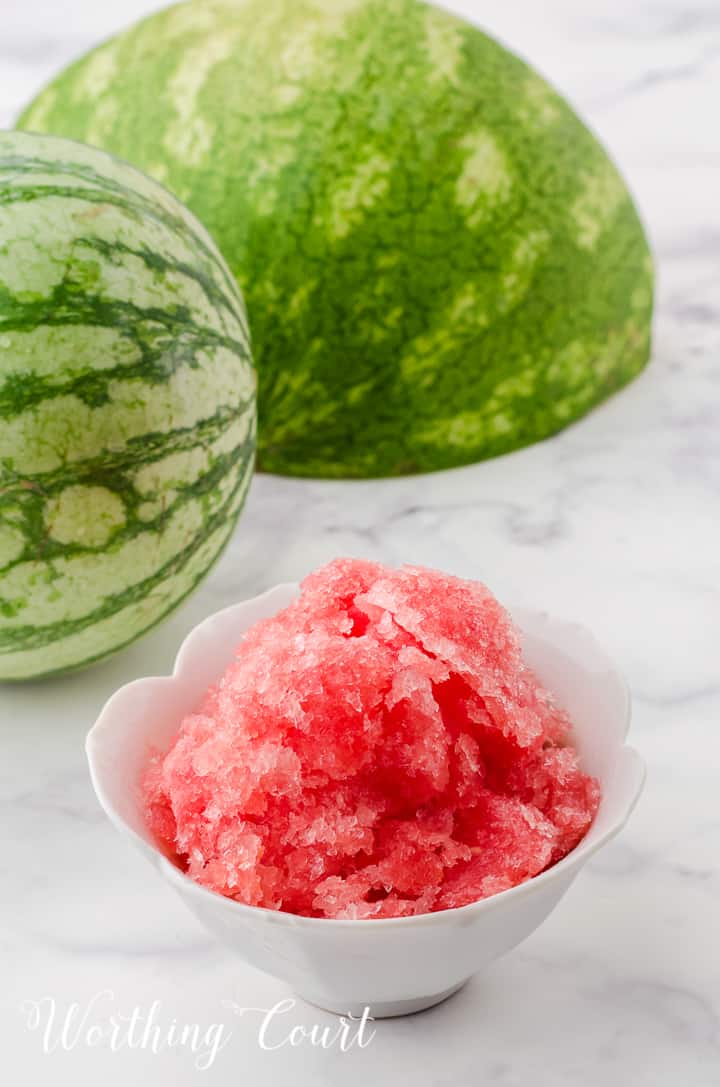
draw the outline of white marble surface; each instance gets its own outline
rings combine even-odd
[[[391,1084],[401,1079],[431,1087],[606,1085],[715,1087],[720,1081],[720,816],[718,806],[720,686],[720,369],[720,3],[716,0],[546,0],[542,3],[457,0],[450,6],[474,17],[529,58],[567,93],[617,156],[639,200],[660,264],[654,363],[630,389],[555,440],[474,468],[419,478],[353,485],[258,477],[233,545],[199,592],[163,627],[130,650],[83,675],[0,692],[0,1001],[0,1070],[7,1085],[174,1084]],[[102,818],[90,789],[82,741],[104,699],[119,684],[140,674],[169,670],[176,646],[192,624],[222,604],[299,575],[338,552],[435,565],[487,580],[501,598],[548,607],[591,625],[625,669],[636,701],[632,738],[649,762],[648,789],[626,833],[591,863],[551,919],[530,940],[443,1006],[415,1018],[380,1023],[370,1046],[345,1053],[306,1046],[264,1052],[257,1043],[258,1016],[234,1018],[221,1001],[267,1007],[286,994],[279,984],[228,957]],[[23,102],[66,60],[157,4],[141,0],[0,0],[0,123],[9,124]],[[224,1021],[233,1035],[208,1071],[197,1071],[187,1050],[112,1052],[105,1046],[42,1054],[40,1035],[27,1030],[17,1006],[24,1000],[53,996],[59,1016],[104,988],[113,990],[115,1013],[160,1002],[159,1024]],[[302,1003],[286,1016],[287,1026],[332,1020]]]

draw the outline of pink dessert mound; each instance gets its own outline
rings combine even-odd
[[[509,617],[484,585],[413,566],[395,570],[365,561],[338,560],[308,576],[295,603],[246,632],[233,663],[196,712],[185,718],[168,753],[155,755],[143,781],[147,818],[156,837],[198,883],[243,903],[315,917],[357,919],[406,916],[461,906],[524,882],[555,863],[577,845],[590,826],[599,802],[598,782],[582,772],[570,740],[570,721],[522,661],[519,636]]]

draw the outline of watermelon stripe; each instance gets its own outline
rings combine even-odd
[[[190,596],[220,558],[231,537],[236,519],[242,508],[246,490],[240,489],[235,507],[228,510],[229,527],[222,526],[215,532],[219,537],[218,545],[211,547],[208,564],[203,566],[195,577],[189,581],[183,591],[179,594],[149,621],[142,625],[132,627],[133,633],[113,642],[113,653],[123,649],[154,628]],[[108,655],[108,649],[103,649],[98,652],[83,655],[81,665],[73,661],[43,670],[42,674],[43,678],[51,678],[104,660]],[[38,673],[32,663],[35,651],[31,649],[27,654],[31,665],[24,663],[25,654],[21,651],[10,657],[15,662],[13,674],[4,676],[5,681],[13,682],[33,677]],[[64,647],[64,642],[50,644],[61,651]],[[123,618],[123,611],[114,613],[110,618]],[[205,542],[213,544],[212,534]]]
[[[227,427],[228,423],[245,415],[252,406],[252,400],[244,400],[233,406],[224,406],[211,418],[189,426],[181,427],[169,432],[149,432],[139,437],[129,439],[124,449],[119,451],[105,450],[96,457],[83,460],[46,473],[34,473],[31,482],[7,469],[0,490],[0,505],[13,501],[18,494],[24,494],[30,486],[44,495],[52,495],[75,483],[84,483],[114,477],[135,468],[140,464],[144,466],[160,460],[173,453],[182,453],[203,445],[218,437]]]
[[[111,261],[114,254],[130,255],[139,259],[150,269],[162,273],[173,272],[193,281],[199,285],[209,301],[229,312],[236,324],[238,311],[236,294],[229,296],[220,288],[211,276],[204,273],[196,266],[180,260],[171,260],[161,254],[152,251],[146,248],[133,247],[117,240],[111,244],[99,238],[81,240],[81,247],[102,255]],[[243,321],[243,330],[248,341],[249,335],[247,325]]]
[[[57,184],[37,188],[14,185],[0,193],[0,207],[4,207],[44,200],[51,198],[58,198],[98,205],[108,205],[108,194],[99,189],[95,190],[88,188],[75,189],[70,186]],[[183,221],[156,211],[152,213],[140,202],[117,195],[113,197],[112,205],[130,213],[140,221],[146,218],[151,218],[182,233],[186,233],[186,227]],[[195,233],[188,232],[192,243],[202,248]]]
[[[163,204],[159,204],[156,198],[146,196],[142,193],[85,164],[61,159],[51,159],[0,154],[0,171],[7,170],[13,186],[5,190],[6,194],[20,187],[15,179],[33,178],[39,175],[74,178],[89,186],[96,186],[95,193],[107,203],[110,196],[132,204],[152,218],[160,218],[175,231],[189,230],[202,247],[207,245],[197,220],[181,213],[181,207],[167,192],[168,202],[174,204],[175,212],[171,211]],[[39,198],[44,193],[51,195],[60,187],[55,184],[42,184],[34,191]],[[87,192],[93,192],[92,188],[79,187],[70,189],[72,198],[81,198]],[[208,255],[217,260],[212,250],[208,247]]]
[[[0,442],[0,679],[19,679],[71,669],[105,656],[153,626],[191,591],[218,556],[232,532],[251,478],[256,440],[255,383],[244,303],[230,272],[201,224],[167,192],[132,168],[86,146],[29,135],[0,133]]]
[[[0,282],[0,327],[4,330],[20,330],[36,328],[38,324],[94,323],[105,324],[127,329],[130,334],[138,320],[148,319],[171,328],[185,327],[197,333],[199,325],[190,322],[188,308],[177,304],[169,308],[149,306],[141,307],[125,300],[103,298],[87,293],[79,296],[76,290],[66,284],[59,284],[49,296],[30,300],[18,300]],[[250,336],[245,320],[238,320],[237,310],[234,323],[241,336],[241,340],[222,336],[212,329],[202,329],[216,343],[250,353]]]
[[[18,300],[0,284],[0,328],[4,330],[25,330],[34,328],[41,324],[54,325],[92,323],[127,329],[130,334],[138,321],[149,320],[165,326],[171,330],[184,330],[197,334],[198,326],[189,320],[192,316],[187,306],[175,304],[168,308],[153,306],[142,307],[125,300],[103,298],[89,293],[81,295],[66,284],[59,284],[49,296],[30,300]],[[248,340],[240,341],[199,325],[200,329],[214,344],[249,353]],[[240,325],[241,330],[246,333],[246,326]]]
[[[167,606],[148,622],[141,626],[133,626],[133,634],[113,642],[113,649],[109,652],[115,653],[127,647],[155,628],[184,602],[193,593],[222,555],[232,535],[232,528],[220,536],[220,540],[217,546],[212,548],[208,563]],[[101,662],[110,655],[106,649],[98,652],[83,655],[81,665],[74,662],[43,670],[42,679],[50,679]],[[35,669],[22,664],[15,664],[13,674],[4,677],[4,682],[13,683],[36,677]],[[241,511],[242,500],[235,509],[231,510],[228,515],[233,523]],[[15,661],[22,660],[25,655],[21,652],[16,654],[10,659]],[[62,650],[65,642],[52,643],[53,647]],[[123,611],[114,614],[111,618],[123,618]],[[31,661],[36,651],[31,649],[27,655]]]
[[[108,401],[110,384],[118,380],[142,379],[147,382],[164,382],[183,365],[197,365],[199,351],[222,347],[251,362],[250,347],[247,339],[240,339],[189,323],[189,313],[185,308],[173,313],[155,308],[140,308],[128,302],[110,301],[90,295],[78,300],[67,287],[55,288],[50,298],[23,304],[4,301],[0,289],[0,328],[4,331],[29,331],[41,325],[49,327],[88,326],[111,327],[122,332],[140,350],[140,361],[134,365],[121,364],[117,367],[88,371],[59,382],[55,376],[45,377],[14,371],[0,385],[0,418],[10,418],[45,400],[68,394],[76,395],[85,403],[95,406]],[[143,329],[148,321],[161,326],[174,336],[170,351],[166,340],[152,345]],[[237,326],[241,335],[245,330]],[[157,340],[157,329],[152,333]]]
[[[237,284],[197,220],[189,215],[172,214],[155,199],[149,199],[89,167],[84,167],[69,162],[40,159],[24,160],[17,156],[0,156],[0,170],[6,169],[21,177],[47,173],[65,175],[98,186],[96,190],[57,185],[46,185],[23,188],[15,183],[0,192],[0,206],[14,202],[14,194],[25,192],[27,201],[52,196],[59,196],[96,203],[108,204],[108,194],[112,195],[111,203],[143,218],[147,217],[168,227],[176,234],[187,237],[191,244],[209,260],[216,272],[228,287],[232,296],[238,298]],[[182,207],[164,190],[160,190],[177,208]]]
[[[246,474],[238,480],[231,495],[223,505],[208,521],[202,532],[193,537],[188,544],[155,572],[121,593],[107,596],[101,606],[77,619],[45,626],[16,626],[0,632],[0,650],[6,649],[15,652],[42,649],[121,612],[130,605],[145,598],[151,592],[183,568],[203,543],[231,519],[227,532],[228,537],[232,532],[232,514],[237,510],[238,498],[244,498],[250,480],[251,466]],[[150,625],[154,626],[162,616],[157,616]],[[173,601],[172,608],[176,607],[177,601]],[[203,571],[198,580],[208,572]]]
[[[249,482],[250,468],[238,479],[228,498],[184,548],[152,575],[139,581],[123,592],[106,596],[102,606],[77,619],[45,626],[16,626],[0,632],[0,649],[7,648],[15,651],[41,648],[118,612],[132,603],[141,599],[181,568],[208,537],[226,521],[236,499]]]
[[[76,324],[106,326],[126,330],[131,336],[137,322],[150,321],[162,325],[169,331],[194,336],[202,335],[207,345],[223,347],[240,352],[247,359],[250,350],[247,343],[219,333],[212,329],[194,326],[191,320],[192,315],[187,307],[177,304],[171,309],[150,306],[141,307],[124,300],[110,300],[88,294],[77,298],[75,292],[62,287],[56,288],[49,297],[23,303],[15,300],[0,288],[0,305],[5,313],[0,313],[0,330],[5,331],[21,331],[35,328],[40,324],[58,327]]]
[[[176,349],[171,358],[160,350],[153,352],[147,351],[142,360],[133,366],[119,366],[99,372],[86,372],[61,384],[55,384],[51,378],[40,378],[33,375],[12,374],[0,387],[0,419],[9,419],[45,401],[69,395],[74,396],[89,406],[96,407],[110,400],[109,387],[113,381],[138,379],[146,383],[162,383],[184,365],[192,366],[197,363],[198,351],[183,343],[182,350]],[[195,347],[207,346],[200,341]]]
[[[111,475],[113,492],[123,498],[127,512],[124,527],[114,533],[111,544],[98,549],[69,544],[62,544],[49,540],[43,518],[43,507],[53,491],[46,489],[22,490],[23,508],[22,525],[27,542],[25,551],[15,559],[0,568],[0,576],[25,563],[34,560],[40,553],[45,563],[57,558],[71,558],[87,554],[95,550],[116,550],[130,540],[144,533],[162,531],[174,515],[191,499],[213,494],[224,479],[252,456],[255,440],[254,432],[230,453],[216,458],[208,471],[198,476],[192,483],[180,484],[175,488],[178,497],[164,506],[155,518],[145,520],[139,516],[138,510],[147,499],[137,495],[131,482],[119,483],[115,474]],[[102,483],[102,475],[98,473],[85,474],[82,470],[73,479],[74,483]],[[14,495],[11,489],[0,497],[0,521],[3,503],[17,502],[17,488]],[[0,613],[2,610],[2,593],[0,589]],[[53,493],[58,493],[64,489],[64,484]],[[197,448],[195,440],[190,448]]]

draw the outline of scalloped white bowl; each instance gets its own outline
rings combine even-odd
[[[144,823],[139,783],[151,747],[166,749],[185,714],[195,709],[208,686],[221,677],[245,631],[258,620],[282,610],[298,593],[297,585],[282,584],[253,599],[229,607],[207,618],[189,634],[179,651],[172,676],[139,679],[119,689],[105,705],[85,744],[97,798],[112,822],[134,842],[207,928],[254,966],[285,981],[308,1001],[336,1012],[358,1014],[368,1005],[374,1018],[413,1012],[433,1005],[458,989],[471,975],[530,935],[551,912],[589,857],[621,830],[637,801],[644,782],[644,765],[636,751],[624,744],[629,725],[630,703],[627,685],[592,636],[581,626],[528,610],[510,609],[522,633],[526,660],[568,711],[575,725],[575,740],[585,769],[600,779],[603,797],[595,821],[581,844],[555,866],[521,885],[468,906],[409,918],[350,921],[309,918],[243,905],[197,885],[163,855]]]

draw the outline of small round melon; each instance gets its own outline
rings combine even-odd
[[[255,384],[243,301],[235,281],[205,229],[168,191],[136,170],[101,151],[62,139],[19,133],[0,133],[0,634],[0,679],[22,679],[78,667],[118,649],[152,626],[189,593],[216,558],[233,530],[252,472],[255,441]]]
[[[652,268],[644,233],[624,184],[603,149],[560,96],[522,61],[468,23],[416,0],[194,0],[155,15],[74,64],[42,93],[20,120],[23,127],[82,138],[129,158],[176,191],[213,233],[246,295],[259,375],[259,467],[281,473],[335,477],[379,476],[456,466],[512,450],[557,432],[630,380],[649,358]]]

